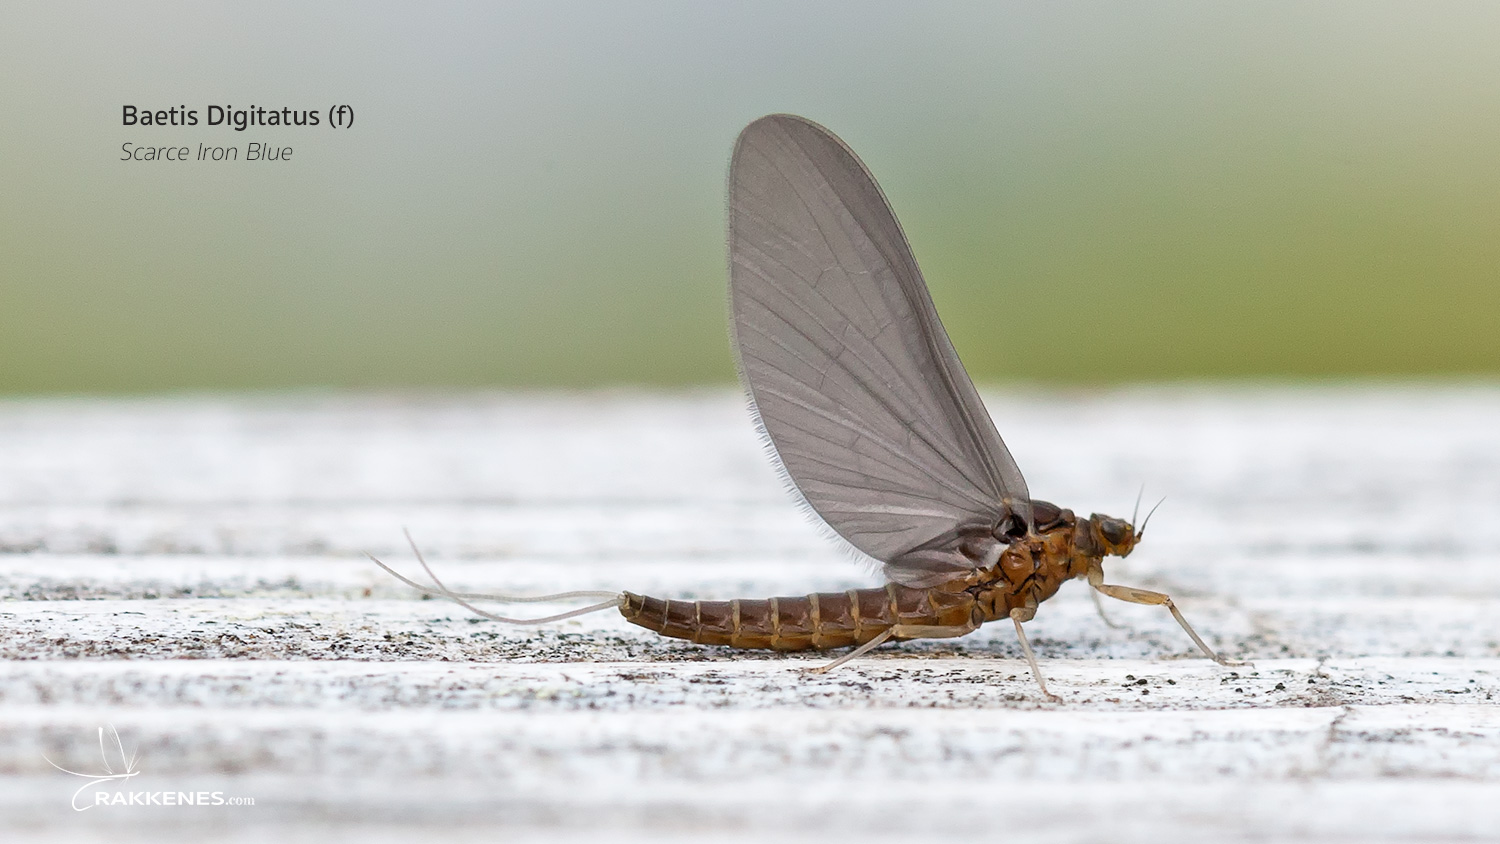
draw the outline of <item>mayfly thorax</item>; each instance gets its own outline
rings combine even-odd
[[[1104,583],[1103,557],[1129,555],[1142,535],[1132,522],[1097,514],[1084,518],[1031,495],[949,340],[901,227],[874,178],[850,149],[828,130],[799,116],[771,115],[751,123],[737,139],[729,175],[730,330],[753,413],[782,469],[811,510],[857,550],[882,563],[885,587],[792,597],[726,601],[667,600],[623,592],[577,592],[523,599],[451,592],[424,564],[435,585],[426,587],[387,569],[412,587],[452,600],[485,617],[510,623],[542,623],[615,607],[627,620],[667,636],[726,647],[792,650],[854,648],[818,670],[828,670],[889,640],[958,637],[996,620],[1011,619],[1034,677],[1050,697],[1021,624],[1068,579],[1084,578],[1097,593],[1134,603],[1164,605],[1207,657],[1223,662],[1196,634],[1166,594]],[[508,618],[481,610],[473,600],[536,601],[593,597],[602,602],[540,620]]]

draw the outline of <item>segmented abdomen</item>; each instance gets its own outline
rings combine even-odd
[[[892,583],[883,588],[852,590],[842,593],[818,593],[796,597],[724,601],[694,601],[659,599],[626,592],[619,610],[626,620],[661,634],[702,644],[782,650],[827,649],[863,644],[894,625],[961,626],[973,623],[975,600],[969,593],[913,589]]]

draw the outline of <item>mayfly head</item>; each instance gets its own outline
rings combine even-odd
[[[1124,557],[1129,555],[1141,537],[1130,523],[1122,519],[1095,513],[1088,519],[1092,526],[1093,539],[1101,554]]]

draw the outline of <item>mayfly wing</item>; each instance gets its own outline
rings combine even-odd
[[[884,563],[887,577],[914,586],[932,585],[976,565],[958,550],[961,537],[1030,527],[1030,505],[1025,481],[994,426],[944,330],[904,234],[880,188],[853,152],[829,131],[800,117],[774,114],[751,123],[737,139],[729,177],[730,298],[739,366],[756,413],[784,470],[811,508],[836,532],[862,552]]]

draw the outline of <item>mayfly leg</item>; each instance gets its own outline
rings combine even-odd
[[[1104,583],[1102,566],[1096,563],[1091,565],[1088,574],[1088,582],[1093,589],[1112,598],[1132,603],[1151,605],[1164,605],[1183,629],[1206,656],[1221,665],[1229,666],[1245,664],[1221,657],[1198,635],[1168,595],[1153,591]]]
[[[808,673],[821,674],[832,670],[855,658],[864,654],[894,637],[905,639],[928,638],[951,638],[965,635],[977,628],[973,625],[952,626],[909,625],[895,625],[883,631],[876,637],[826,665],[808,669]],[[1042,693],[1051,702],[1062,702],[1062,698],[1050,692],[1038,664],[1037,660],[1022,627],[1022,622],[1031,620],[1035,614],[1035,607],[1018,607],[1009,612],[1024,654],[1032,674]]]
[[[894,637],[902,639],[935,638],[954,638],[966,635],[977,629],[974,625],[949,626],[931,625],[907,625],[897,624],[888,628],[869,641],[827,664],[809,669],[809,673],[819,674],[828,672],[859,656],[864,654]]]
[[[1029,621],[1035,616],[1035,607],[1018,607],[1011,610],[1009,614],[1014,624],[1015,629],[1024,654],[1034,678],[1044,696],[1054,702],[1061,702],[1062,698],[1050,692],[1047,687],[1032,649],[1022,627],[1023,621]]]
[[[883,631],[874,638],[851,651],[824,665],[808,669],[808,673],[818,674],[827,673],[849,661],[860,656],[892,638],[895,632],[895,626]]]
[[[388,573],[407,585],[424,593],[447,599],[482,617],[500,622],[519,625],[540,624],[563,620],[619,606],[624,597],[622,593],[594,590],[572,591],[539,596],[511,596],[455,592],[447,588],[429,565],[408,531],[403,530],[416,558],[436,588],[423,585],[406,577],[368,552],[366,556]],[[603,597],[607,600],[585,607],[550,616],[531,619],[510,618],[491,613],[473,605],[470,600],[485,600],[503,603],[527,603]]]
[[[1099,592],[1095,589],[1090,589],[1089,593],[1091,597],[1097,613],[1101,619],[1108,627],[1121,630],[1124,626],[1110,619],[1104,609],[1102,602],[1099,597]]]

